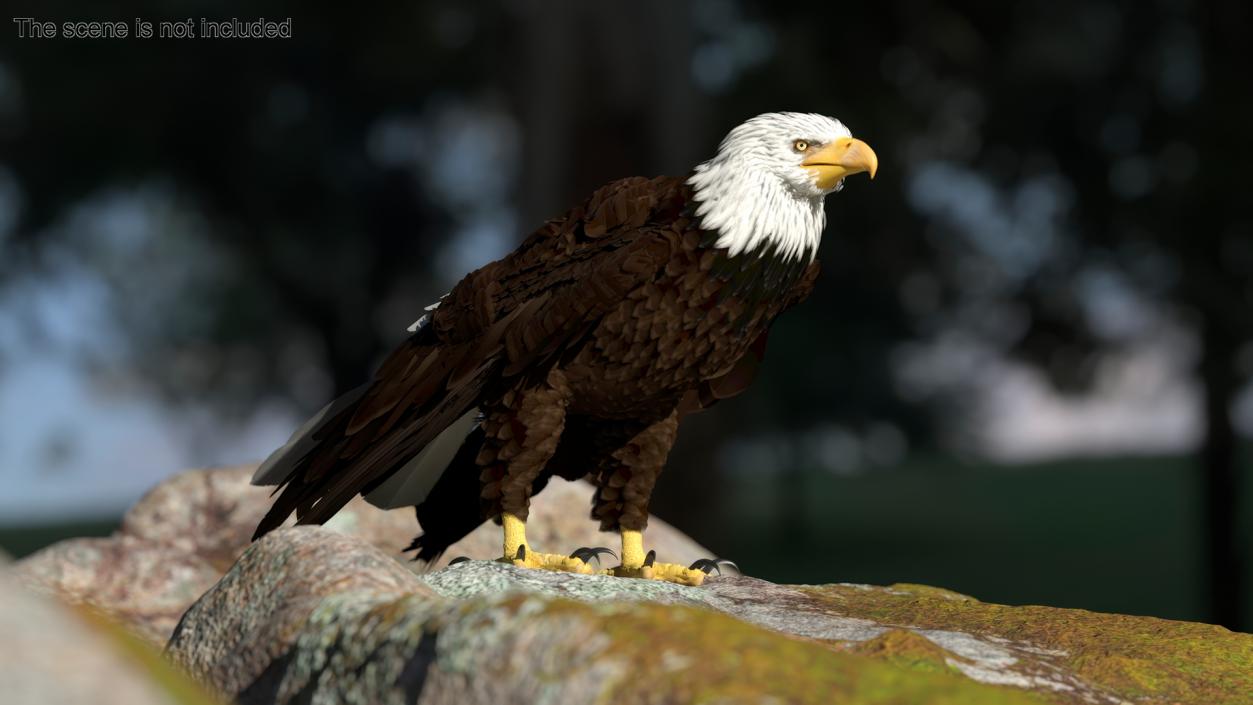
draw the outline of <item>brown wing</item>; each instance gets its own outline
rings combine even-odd
[[[684,235],[682,215],[689,193],[680,178],[633,178],[611,183],[561,219],[549,221],[511,254],[468,275],[443,300],[428,322],[387,358],[364,393],[319,426],[282,483],[282,493],[257,529],[257,537],[275,528],[295,510],[300,523],[322,523],[331,517],[354,495],[376,487],[485,396],[508,385],[510,378],[543,367],[554,355],[574,345],[632,290],[657,276]]]

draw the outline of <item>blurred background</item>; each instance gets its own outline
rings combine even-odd
[[[615,177],[683,173],[710,154],[729,127],[758,112],[799,109],[837,116],[879,151],[881,171],[829,199],[822,279],[813,298],[774,326],[766,369],[749,392],[688,421],[654,501],[654,511],[755,576],[790,582],[926,582],[1006,604],[1035,603],[1210,621],[1250,630],[1253,511],[1249,451],[1253,428],[1253,222],[1246,169],[1253,163],[1250,10],[1239,0],[810,3],[686,2],[412,2],[373,11],[321,12],[263,0],[231,12],[212,2],[42,2],[28,13],[42,20],[293,19],[291,40],[21,40],[11,25],[0,48],[0,548],[20,556],[62,536],[110,532],[124,508],[159,479],[186,467],[259,460],[335,393],[358,385],[422,310],[471,269],[505,254],[536,226]]]

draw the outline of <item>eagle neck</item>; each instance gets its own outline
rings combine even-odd
[[[815,257],[825,224],[825,211],[823,201],[798,192],[767,169],[752,163],[751,156],[721,154],[697,166],[686,182],[692,187],[696,214],[705,230],[717,233],[716,247],[726,249],[729,256],[756,253],[762,255],[769,253],[784,259],[811,262]]]

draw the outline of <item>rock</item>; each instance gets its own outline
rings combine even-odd
[[[195,554],[185,553],[169,545],[144,541],[124,534],[109,538],[84,538],[62,541],[35,554],[18,564],[16,573],[28,586],[72,603],[92,606],[131,628],[155,645],[163,644],[188,606],[221,576],[221,572]]]
[[[434,567],[396,559],[418,528],[411,511],[382,512],[356,499],[326,527],[284,528],[250,547],[251,531],[269,505],[269,490],[247,485],[252,467],[186,472],[155,488],[128,513],[118,533],[107,539],[75,539],[49,548],[0,573],[0,680],[4,702],[204,702],[148,647],[97,614],[110,615],[154,644],[169,640],[169,656],[214,691],[243,703],[344,702],[490,703],[569,702],[1126,703],[1248,703],[1253,687],[1253,636],[1207,625],[1043,607],[1006,607],[923,586],[785,586],[741,576],[718,576],[695,588],[648,581],[523,570],[481,559],[435,570],[457,555],[494,559],[499,549],[499,528],[487,524],[458,544]],[[613,542],[587,519],[591,486],[555,480],[535,502],[528,536],[538,549],[555,551]],[[686,563],[710,553],[655,519],[646,538],[663,560]],[[70,602],[70,610],[22,588],[18,582]]]
[[[169,654],[195,676],[241,703],[339,702],[496,703],[688,702],[1001,703],[1246,703],[1253,688],[1253,637],[1214,626],[1044,607],[1011,607],[988,604],[948,591],[907,584],[885,588],[859,585],[783,586],[741,576],[716,576],[697,588],[640,580],[531,571],[489,561],[470,561],[424,575],[409,574],[368,543],[317,527],[280,530],[252,547],[223,580],[188,610],[169,645]]]
[[[408,594],[435,597],[434,591],[415,583],[413,574],[392,558],[359,541],[319,528],[304,526],[283,529],[262,539],[254,550],[247,551],[234,568],[198,602],[196,611],[183,619],[173,640],[181,645],[178,662],[224,692],[238,692],[258,677],[270,662],[280,657],[322,599],[331,594],[353,594],[365,599],[395,598]],[[221,646],[232,644],[225,652]]]
[[[191,704],[206,705],[217,701],[162,660],[159,653],[103,619],[80,613],[53,600],[25,589],[14,577],[10,568],[0,565],[0,682],[3,702],[12,703],[123,705]]]
[[[250,543],[253,531],[272,503],[272,487],[256,487],[249,483],[256,466],[185,471],[163,482],[148,492],[123,518],[120,533],[154,543],[168,545],[183,553],[197,556],[215,567],[219,576],[235,562]],[[327,524],[343,533],[355,535],[401,558],[400,552],[417,532],[417,524],[412,511],[381,511],[357,497]]]
[[[21,561],[15,572],[27,585],[74,603],[88,605],[114,617],[157,645],[167,642],[179,617],[195,599],[215,583],[248,547],[255,526],[270,506],[272,489],[249,485],[255,465],[229,468],[186,471],[158,485],[127,512],[117,533],[109,538],[76,539],[60,542]],[[401,551],[420,530],[412,510],[381,511],[357,497],[326,525],[332,530],[361,538],[419,572],[439,567],[458,555],[492,559],[500,552],[500,529],[488,522],[454,546],[433,566],[408,561]],[[586,483],[554,479],[535,500],[527,533],[534,546],[559,551],[617,541],[614,536],[597,531],[596,524],[588,519],[592,487]],[[660,560],[687,563],[712,554],[664,522],[651,520],[646,539],[658,552]]]

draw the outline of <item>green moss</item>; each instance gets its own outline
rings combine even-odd
[[[599,629],[611,640],[602,657],[626,663],[631,676],[609,695],[614,703],[673,702],[709,703],[731,701],[741,702],[842,703],[849,705],[926,702],[932,705],[1011,705],[1048,702],[1038,695],[1020,689],[982,684],[946,671],[943,649],[929,649],[921,637],[888,637],[879,644],[918,667],[904,668],[816,641],[789,637],[744,623],[716,612],[686,607],[641,604],[631,605],[594,605],[554,599],[544,606],[543,616],[597,620]]]
[[[889,629],[878,637],[864,642],[856,643],[849,648],[850,652],[885,661],[900,668],[915,671],[957,674],[961,672],[949,663],[950,660],[962,660],[957,656],[950,653],[925,637],[911,631],[902,629]]]
[[[1126,699],[1230,705],[1247,704],[1253,691],[1253,635],[1238,633],[1213,625],[1037,606],[1016,607],[984,603],[955,593],[921,586],[901,584],[885,589],[832,585],[801,588],[833,612],[899,626],[958,631],[981,637],[997,637],[1056,651],[1051,660],[1067,667],[1086,682]],[[1054,701],[1068,702],[1064,694],[1054,694]]]

